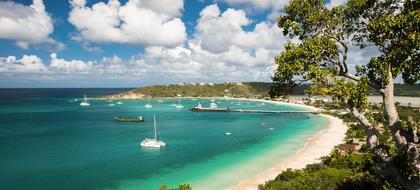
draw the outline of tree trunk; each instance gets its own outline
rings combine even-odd
[[[402,148],[407,145],[407,139],[404,137],[403,132],[401,126],[401,122],[399,118],[394,99],[394,86],[393,79],[391,73],[389,73],[389,78],[388,83],[385,87],[385,88],[381,89],[381,93],[383,100],[383,104],[386,117],[388,121],[389,127],[392,134],[394,140],[398,147],[398,148]]]
[[[404,130],[402,127],[397,110],[395,105],[394,96],[394,85],[392,75],[393,74],[389,73],[389,78],[388,83],[385,88],[380,90],[383,100],[383,104],[385,113],[393,139],[396,144],[398,148],[401,152],[407,152],[408,156],[410,160],[415,166],[420,171],[420,145],[414,134]]]
[[[352,113],[363,127],[367,135],[367,139],[366,140],[367,144],[371,150],[372,149],[375,148],[378,144],[378,142],[376,134],[376,130],[368,120],[365,116],[356,109],[355,108],[351,108]]]

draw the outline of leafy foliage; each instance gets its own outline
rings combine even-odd
[[[362,110],[366,105],[366,89],[368,85],[377,90],[386,87],[390,77],[394,78],[401,73],[405,82],[412,84],[419,80],[420,70],[419,58],[420,40],[418,34],[420,19],[418,7],[418,1],[406,1],[402,7],[397,0],[376,1],[372,0],[349,0],[346,6],[340,6],[329,9],[325,7],[323,0],[293,0],[285,8],[285,15],[278,17],[278,26],[283,29],[283,34],[300,39],[299,43],[289,43],[285,45],[285,51],[281,52],[275,59],[278,66],[273,77],[274,84],[270,93],[271,97],[286,95],[291,89],[304,82],[312,82],[312,86],[306,92],[310,94],[330,95],[341,101],[354,101],[348,104]],[[362,48],[372,45],[377,46],[382,54],[377,57],[372,57],[368,63],[358,63],[357,68],[357,76],[350,73],[347,62],[348,49],[352,45],[356,45]],[[353,92],[363,92],[355,94]]]
[[[339,6],[330,9],[324,6],[325,2],[321,0],[291,0],[285,8],[285,14],[278,17],[278,26],[283,29],[283,34],[293,38],[298,38],[300,42],[286,44],[285,49],[275,59],[277,66],[273,79],[275,83],[269,95],[274,96],[281,96],[287,94],[294,86],[306,82],[312,83],[310,87],[306,92],[312,94],[328,95],[346,105],[364,127],[369,142],[368,147],[382,160],[388,160],[387,152],[392,152],[392,145],[388,144],[386,132],[391,131],[393,142],[400,153],[410,152],[408,159],[415,165],[419,166],[420,149],[415,131],[409,126],[417,122],[409,124],[405,120],[401,125],[394,102],[394,84],[393,79],[402,74],[405,83],[413,84],[420,80],[420,41],[418,32],[420,28],[420,2],[416,0],[385,0],[381,1],[373,0],[348,0],[345,6]],[[381,54],[375,57],[371,57],[368,63],[357,63],[355,74],[350,71],[347,61],[348,51],[353,45],[363,49],[368,46],[376,46]],[[367,99],[369,86],[383,95],[384,112],[387,116],[379,121],[374,120],[380,115],[366,114],[365,112],[369,106]],[[387,121],[388,129],[379,136],[381,145],[377,147],[378,122],[384,123],[383,119]],[[387,151],[376,151],[382,147],[386,147]]]
[[[180,184],[182,185],[178,185],[178,187],[173,188],[169,188],[169,187],[165,185],[161,185],[160,188],[160,190],[192,190],[191,186],[188,184]]]
[[[288,169],[280,174],[273,180],[267,182],[263,185],[258,186],[260,190],[268,190],[299,189],[382,189],[385,187],[390,187],[388,183],[392,183],[392,181],[386,181],[386,179],[378,178],[376,166],[371,155],[367,154],[359,154],[351,152],[343,155],[334,150],[330,156],[323,158],[322,163],[318,164],[308,165],[305,169],[297,170]]]

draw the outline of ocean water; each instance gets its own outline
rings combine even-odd
[[[128,89],[0,89],[0,189],[120,189],[153,190],[164,184],[171,186],[183,183],[190,183],[194,189],[223,189],[263,171],[279,161],[295,153],[304,146],[306,140],[326,127],[327,120],[320,116],[309,114],[222,113],[190,112],[187,108],[196,106],[198,102],[207,107],[210,103],[210,99],[180,99],[185,109],[178,109],[170,105],[179,99],[149,100],[154,107],[150,109],[143,108],[148,100],[125,100],[123,105],[108,106],[108,102],[101,100],[90,100],[90,107],[82,107],[77,103],[68,103],[68,99],[81,98],[85,93],[92,97],[125,91]],[[216,99],[219,107],[253,109],[302,110],[298,107],[268,104],[262,106],[260,102]],[[151,149],[138,147],[142,139],[153,136],[153,115],[156,115],[160,136],[168,145],[161,149]],[[142,114],[146,121],[142,123],[117,123],[112,119],[116,116],[134,117]],[[224,132],[232,132],[227,137]]]

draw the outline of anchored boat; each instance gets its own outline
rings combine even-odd
[[[217,108],[212,107],[208,108],[202,107],[201,103],[197,103],[199,104],[195,107],[191,108],[189,108],[189,111],[198,112],[202,111],[203,112],[229,112],[232,111],[228,108],[219,108],[215,107]]]
[[[148,103],[143,107],[148,108],[152,108],[153,107],[151,103],[150,105],[150,100],[148,100]]]
[[[157,129],[155,115],[154,116],[154,139],[146,138],[142,141],[141,140],[140,146],[143,147],[156,148],[160,148],[166,146],[166,143],[162,141],[157,140]]]
[[[80,106],[90,106],[90,102],[89,104],[86,93],[84,96],[84,101],[80,103]]]
[[[118,122],[144,122],[144,117],[142,116],[140,116],[136,118],[131,118],[117,117],[113,118]]]

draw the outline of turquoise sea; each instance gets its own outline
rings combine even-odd
[[[108,106],[106,100],[90,100],[91,106],[82,108],[78,103],[70,103],[66,100],[82,97],[84,93],[91,97],[117,93],[128,89],[0,89],[0,189],[26,190],[31,189],[53,190],[78,189],[117,189],[156,190],[162,184],[173,186],[183,183],[189,183],[196,190],[223,189],[263,171],[288,156],[292,155],[305,145],[306,140],[326,127],[327,120],[321,116],[307,114],[220,113],[190,112],[187,108],[196,106],[198,102],[208,108],[210,99],[180,99],[185,109],[178,109],[170,105],[177,99],[151,100],[152,109],[143,108],[148,100],[125,100],[123,105]],[[302,110],[298,107],[267,104],[262,106],[260,102],[216,99],[219,107],[253,109]],[[139,147],[139,142],[144,138],[153,136],[153,115],[156,115],[160,136],[168,145],[161,149],[149,149]],[[143,115],[146,121],[142,123],[117,123],[112,119],[116,116],[134,116]],[[232,132],[227,137],[224,132]]]

